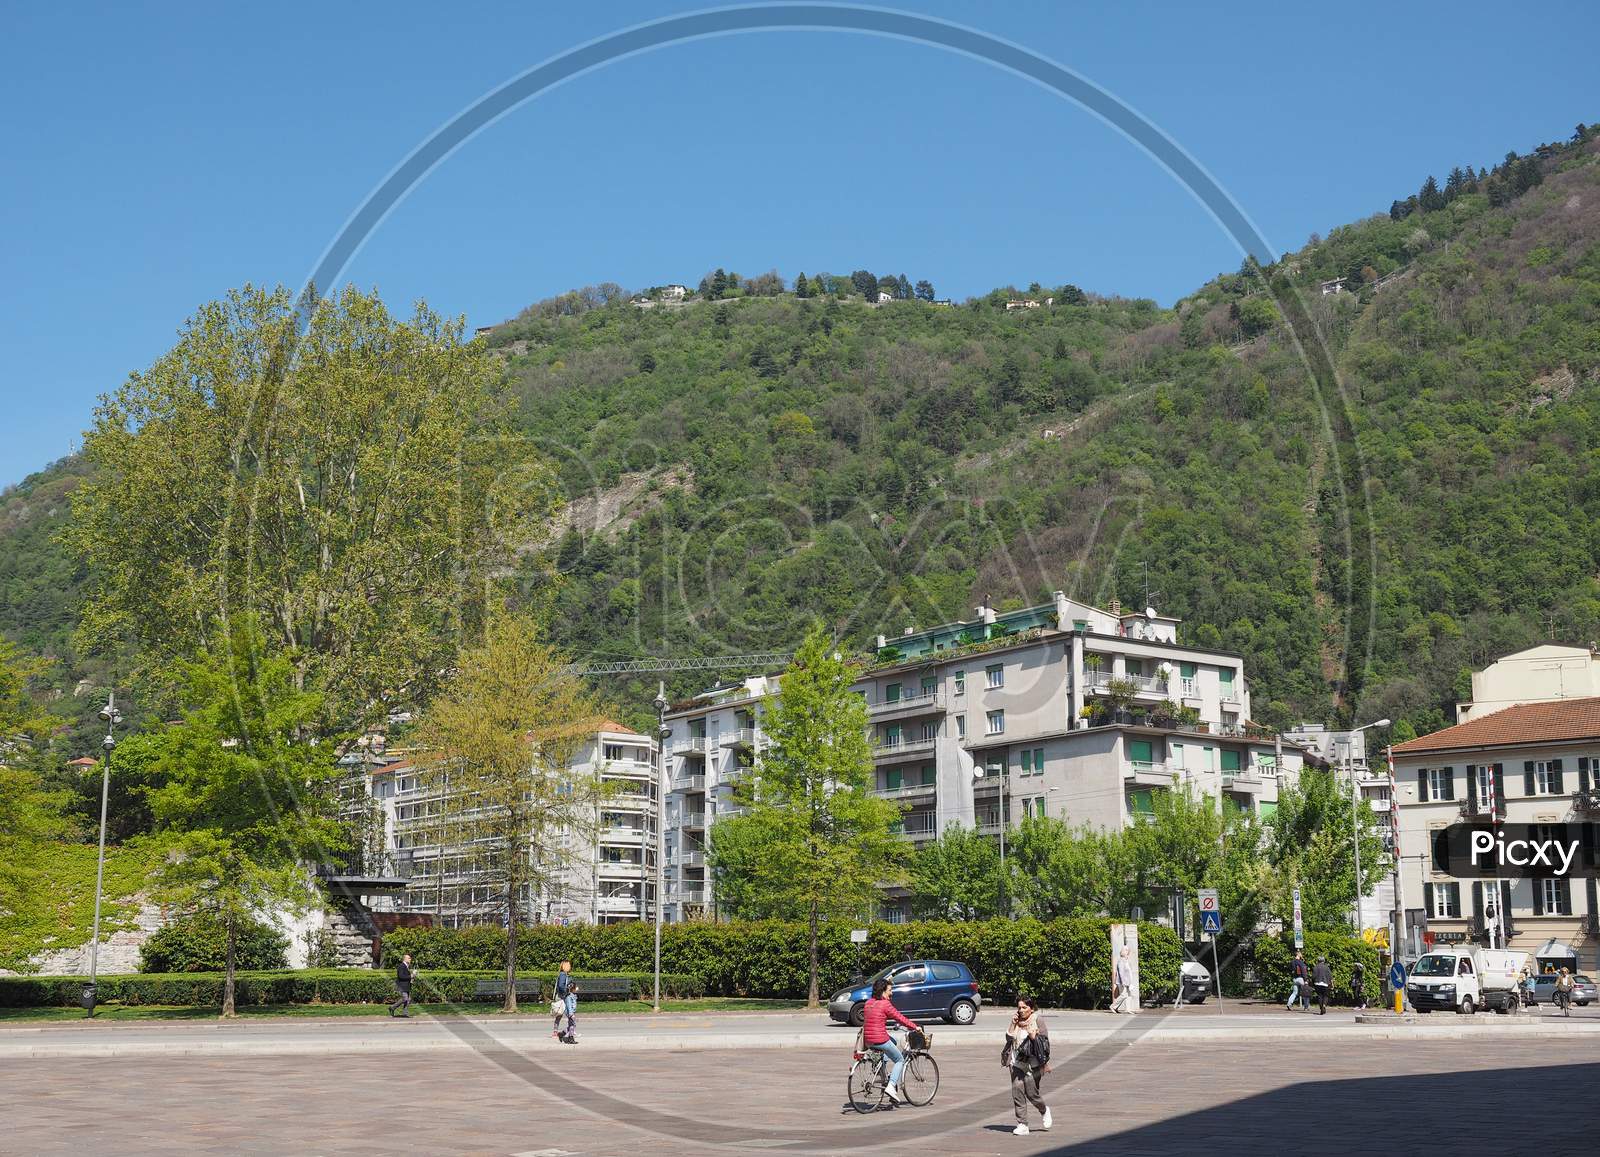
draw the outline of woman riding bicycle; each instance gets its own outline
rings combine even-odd
[[[879,977],[873,984],[872,995],[864,1005],[863,1038],[866,1049],[883,1052],[893,1064],[886,1090],[889,1099],[897,1103],[901,1100],[898,1088],[906,1062],[904,1053],[890,1037],[886,1022],[891,1018],[908,1029],[915,1030],[918,1026],[898,1012],[886,994],[890,986],[887,977]]]

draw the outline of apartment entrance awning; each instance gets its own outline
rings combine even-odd
[[[1569,967],[1574,966],[1577,958],[1577,953],[1571,946],[1554,938],[1550,938],[1534,952],[1535,959],[1541,964],[1548,961],[1558,966],[1565,964]]]

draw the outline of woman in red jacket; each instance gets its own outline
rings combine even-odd
[[[883,1052],[893,1063],[886,1092],[891,1101],[898,1103],[900,1099],[898,1087],[906,1062],[903,1052],[889,1036],[887,1021],[891,1018],[908,1029],[916,1029],[916,1024],[905,1017],[896,1009],[886,994],[890,986],[887,978],[881,977],[874,982],[871,998],[864,1005],[863,1038],[866,1047]]]

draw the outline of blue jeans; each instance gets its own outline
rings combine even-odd
[[[1309,985],[1296,980],[1286,1003],[1286,1009],[1292,1009],[1298,999],[1304,1009],[1310,1009]]]
[[[903,1053],[896,1043],[892,1039],[868,1047],[883,1052],[893,1063],[889,1079],[889,1086],[898,1088],[906,1061]]]

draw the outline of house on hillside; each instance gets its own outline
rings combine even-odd
[[[689,292],[686,286],[679,284],[673,284],[664,287],[661,291],[661,299],[669,301],[683,301]]]
[[[1040,302],[1033,299],[1019,299],[1007,301],[1005,307],[1007,311],[1025,309],[1036,309],[1040,307]]]
[[[882,305],[890,302],[894,300],[893,295],[885,291],[880,290],[877,294],[877,304]]]
[[[1323,282],[1319,284],[1320,295],[1325,296],[1341,293],[1344,290],[1347,279],[1342,277]]]

